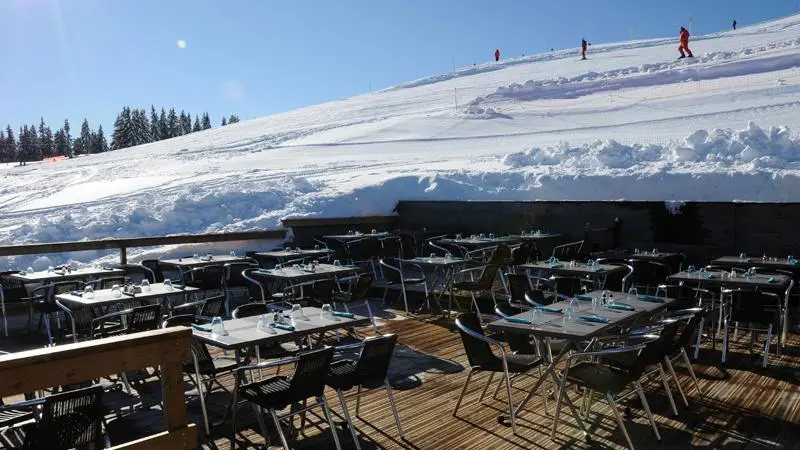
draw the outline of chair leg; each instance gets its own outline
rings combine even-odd
[[[723,326],[723,333],[722,352],[721,361],[723,364],[725,363],[727,358],[728,344],[728,325],[727,320],[726,320]]]
[[[677,416],[679,415],[671,391],[666,374],[663,368],[662,364],[658,363],[657,368],[660,376],[668,399],[672,410],[674,415]]]
[[[336,391],[341,405],[346,423],[350,430],[355,446],[357,450],[361,450],[360,444],[358,438],[356,430],[352,420],[351,420],[347,405],[346,404],[345,398],[342,390],[338,389]]]
[[[269,447],[269,437],[268,432],[265,421],[264,422],[263,412],[262,408],[255,404],[252,404],[253,410],[257,420],[259,427],[265,440],[265,447]]]
[[[393,394],[388,378],[385,381],[385,385],[390,404],[394,417],[398,431],[399,435],[402,439],[405,439],[404,432],[401,423],[398,410],[394,399]]]
[[[341,450],[341,446],[338,437],[337,431],[331,416],[327,402],[324,396],[318,397],[318,402],[320,402],[331,431],[334,440],[335,446],[337,450]]]
[[[490,384],[493,379],[495,372],[490,372],[484,387],[478,400],[478,402],[481,402],[484,398]],[[496,396],[496,392],[495,390],[495,394]]]
[[[612,394],[606,393],[606,398],[614,414],[620,428],[625,438],[629,448],[632,450],[635,449],[631,441],[623,420]]]
[[[699,395],[703,395],[699,385],[699,383],[690,360],[687,353],[686,353],[685,349],[681,349],[681,354],[696,388]]]
[[[457,416],[457,412],[459,408],[467,388],[469,382],[473,374],[474,373],[472,368],[471,367],[467,377],[460,394],[458,398],[457,402],[452,414],[455,418]]]
[[[650,422],[654,432],[658,440],[661,441],[661,437],[657,426],[646,398],[641,384],[637,380],[635,387],[641,402]]]
[[[361,385],[360,387],[360,384],[357,388],[356,399],[356,403],[355,416],[359,418],[360,406],[360,405]]]
[[[208,416],[207,407],[205,400],[205,394],[202,383],[200,374],[196,373],[196,380],[190,376],[198,391],[198,395],[200,401],[206,435],[210,435],[210,429]],[[234,427],[235,425],[235,412],[236,408],[234,406],[233,411]]]
[[[367,309],[369,318],[374,332],[377,333],[378,331],[375,318],[371,309],[371,307],[368,300],[364,300],[365,305]],[[346,308],[346,303],[345,306]]]
[[[770,323],[770,326],[767,332],[766,340],[764,348],[763,365],[762,363],[763,368],[766,368],[768,364],[769,355],[769,351],[772,335],[772,326]]]
[[[703,318],[700,322],[697,332],[697,334],[693,356],[693,359],[697,359],[699,355],[700,345],[702,337],[704,327],[705,319]],[[712,333],[713,331],[713,321],[712,323]],[[712,343],[713,346],[713,340]]]
[[[664,360],[670,373],[676,384],[680,395],[685,405],[685,406],[689,406],[688,401],[682,388],[680,381],[677,376],[676,372],[670,359],[668,356],[665,356]]]
[[[470,292],[471,300],[472,298],[473,306],[475,307],[475,311],[478,317],[479,321],[479,323],[483,324],[482,314],[481,313],[478,306],[477,299],[474,292]]]
[[[516,423],[516,419],[513,404],[511,386],[511,381],[509,373],[506,370],[505,375],[505,381],[508,399],[508,403],[511,423],[512,427],[512,433],[515,434],[517,433]]]
[[[282,429],[280,421],[274,409],[269,409],[269,412],[274,422],[280,439],[283,446],[284,450],[290,450],[288,443]],[[264,438],[267,438],[266,434]]]

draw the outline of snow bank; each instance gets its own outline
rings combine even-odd
[[[586,169],[625,169],[641,164],[655,166],[672,163],[702,163],[715,169],[736,168],[743,170],[763,168],[793,168],[800,160],[800,138],[793,138],[787,126],[773,127],[766,131],[751,121],[746,129],[738,131],[728,129],[698,130],[692,133],[681,142],[673,142],[665,145],[651,144],[639,144],[625,145],[614,140],[598,141],[571,148],[566,142],[557,146],[544,148],[534,147],[521,152],[509,153],[503,157],[503,164],[515,169],[534,166],[554,166],[558,165]]]

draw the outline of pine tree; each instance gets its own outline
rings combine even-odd
[[[151,105],[150,120],[149,128],[150,132],[151,141],[153,142],[157,141],[161,139],[160,135],[159,124],[159,118],[153,105]]]
[[[228,124],[231,124],[238,123],[240,120],[238,116],[234,114],[233,114],[229,117],[228,122]]]
[[[39,148],[39,139],[37,133],[37,129],[35,125],[31,125],[28,130],[29,134],[28,139],[29,139],[28,148],[28,161],[35,161],[41,159],[41,154]]]
[[[93,139],[93,146],[92,153],[101,153],[106,152],[109,150],[107,142],[105,137],[102,125],[99,125],[97,133],[94,134]]]
[[[74,152],[77,156],[77,154],[88,154],[92,153],[93,142],[92,141],[91,130],[87,119],[85,117],[81,126],[81,130],[80,137],[75,141],[74,148]]]
[[[0,163],[6,162],[6,149],[5,130],[1,129],[0,130]]]
[[[167,117],[167,131],[169,138],[180,136],[179,132],[178,119],[174,108],[170,108]]]
[[[187,112],[182,119],[182,124],[183,132],[184,134],[188,134],[192,132],[192,124],[191,115]],[[182,114],[183,116],[183,112],[182,110]]]
[[[13,130],[9,124],[6,130],[6,149],[7,161],[10,162],[14,160],[16,155],[16,150],[17,144],[14,135]]]
[[[70,133],[70,128],[68,119],[65,119],[63,130],[64,137],[66,145],[66,151],[65,156],[72,158],[73,156],[72,143],[72,139]]]
[[[212,127],[208,113],[204,113],[202,117],[202,119],[201,126],[203,130],[209,129]]]
[[[150,135],[150,127],[145,110],[135,109],[131,113],[131,146],[140,145],[152,142],[152,138]]]
[[[201,130],[201,128],[199,119],[197,115],[196,114],[194,124],[192,130],[194,132],[202,131]]]
[[[227,125],[227,121],[226,117],[223,116],[222,120],[221,121],[221,126],[225,126]]]
[[[54,135],[54,149],[56,155],[60,155],[67,156],[70,150],[67,141],[65,133],[63,129],[59,129]]]
[[[54,151],[53,135],[51,130],[44,122],[43,118],[41,118],[39,128],[39,149],[43,158],[53,157]]]
[[[159,132],[160,140],[168,139],[170,137],[168,131],[167,121],[166,114],[164,108],[162,108],[159,120]]]
[[[125,106],[115,121],[114,129],[112,136],[111,149],[116,150],[129,147],[133,145],[132,117],[130,107]]]
[[[178,118],[177,129],[178,135],[183,135],[187,134],[187,133],[184,127],[186,116],[185,110],[181,110],[180,114]]]

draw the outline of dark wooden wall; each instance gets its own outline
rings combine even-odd
[[[620,247],[682,251],[692,260],[701,261],[726,254],[738,254],[742,252],[752,255],[760,255],[765,252],[774,256],[800,255],[800,234],[796,231],[800,220],[800,203],[757,203],[687,202],[670,211],[664,202],[595,201],[579,202],[478,202],[400,201],[397,206],[397,228],[435,230],[448,233],[518,233],[522,230],[540,229],[565,233],[568,239],[582,239],[588,223],[592,227],[610,227],[617,218],[620,222],[621,232],[619,238]]]

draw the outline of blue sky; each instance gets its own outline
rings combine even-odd
[[[451,57],[458,67],[488,60],[496,47],[506,56],[537,53],[546,49],[577,46],[582,36],[595,43],[630,39],[632,28],[635,38],[670,36],[692,16],[694,35],[728,28],[734,16],[741,25],[800,12],[799,0],[533,0],[314,0],[0,0],[0,40],[2,47],[0,126],[38,123],[40,115],[55,128],[66,116],[75,131],[86,116],[94,128],[100,121],[109,133],[120,106],[174,105],[196,114],[208,110],[216,127],[222,115],[236,113],[245,119],[350,96],[451,69]],[[186,48],[179,48],[177,40],[185,40]]]

